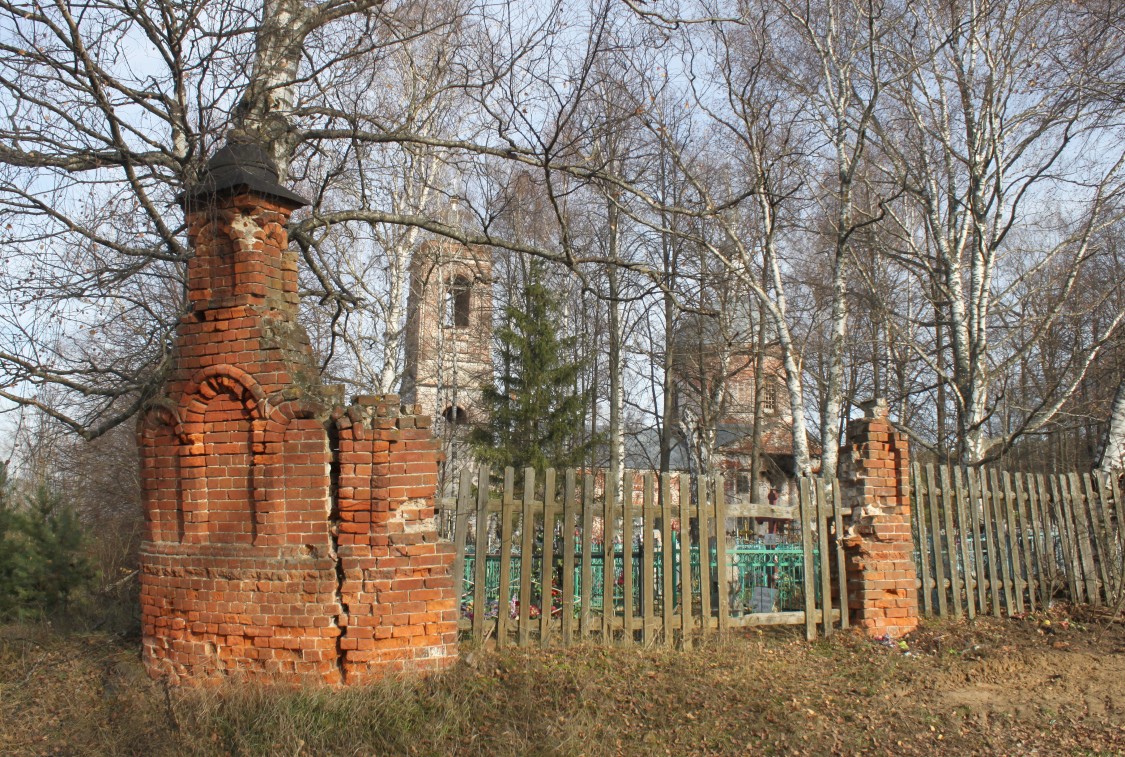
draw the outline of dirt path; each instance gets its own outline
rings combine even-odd
[[[450,674],[426,681],[396,681],[365,689],[334,692],[231,687],[205,692],[168,691],[143,677],[134,641],[92,636],[55,636],[40,629],[0,628],[0,753],[7,754],[660,754],[955,754],[1125,754],[1125,627],[1094,614],[1059,611],[1047,616],[927,624],[905,644],[873,642],[848,633],[809,645],[793,631],[749,632],[687,652],[586,647],[562,651],[471,652]]]

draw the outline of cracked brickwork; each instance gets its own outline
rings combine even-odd
[[[341,574],[340,600],[346,609],[346,629],[341,645],[341,668],[348,683],[361,683],[389,671],[428,671],[443,668],[455,658],[458,612],[452,568],[454,556],[453,545],[437,538],[434,496],[440,459],[440,443],[430,430],[430,416],[418,413],[418,406],[399,406],[397,396],[359,397],[349,408],[338,408],[333,414],[339,437],[338,546]]]
[[[851,521],[844,538],[849,606],[852,623],[870,635],[898,637],[913,631],[918,626],[918,583],[913,557],[914,545],[911,527],[911,506],[908,445],[905,436],[889,423],[885,402],[872,402],[867,417],[849,421],[845,445],[840,451],[838,475],[844,507],[852,507]]]
[[[151,673],[178,683],[214,682],[234,675],[273,681],[341,684],[367,681],[393,671],[439,669],[456,657],[456,609],[451,546],[438,540],[433,511],[439,445],[429,430],[429,418],[400,405],[396,396],[358,398],[350,407],[338,406],[340,394],[321,384],[306,334],[297,322],[297,259],[288,248],[286,223],[296,204],[245,189],[204,198],[187,211],[188,234],[194,253],[188,268],[190,311],[177,327],[172,363],[162,395],[153,400],[138,425],[147,534],[142,549],[141,594],[144,662]]]

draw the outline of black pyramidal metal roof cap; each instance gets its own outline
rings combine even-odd
[[[204,171],[196,185],[179,196],[180,204],[186,205],[208,197],[224,194],[233,194],[236,189],[243,188],[252,192],[284,201],[295,208],[310,205],[309,200],[279,184],[279,172],[275,162],[260,144],[245,142],[228,142],[210,158]]]

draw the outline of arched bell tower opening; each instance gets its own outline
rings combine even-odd
[[[449,405],[442,413],[442,418],[445,424],[452,430],[465,424],[468,420],[468,414],[461,406]]]

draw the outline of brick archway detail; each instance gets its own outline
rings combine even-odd
[[[265,449],[267,418],[272,412],[264,392],[252,375],[235,366],[220,363],[197,371],[185,389],[181,406],[182,425],[186,442],[180,448],[183,522],[183,541],[192,544],[223,543],[258,543],[262,530],[262,521],[268,511],[268,476],[260,458]],[[215,506],[223,496],[233,503],[225,511]],[[217,411],[211,406],[217,401],[227,406]],[[249,511],[239,516],[239,503]],[[234,401],[223,403],[224,396]]]
[[[148,506],[144,508],[146,535],[147,540],[162,542],[179,542],[183,540],[184,520],[182,493],[180,485],[180,452],[187,440],[181,420],[175,408],[166,404],[157,404],[149,408],[142,417],[139,432],[139,448],[142,470],[141,480]]]
[[[142,439],[147,439],[162,429],[170,429],[180,441],[186,441],[182,422],[177,408],[166,400],[149,407],[143,414],[141,426]]]
[[[235,366],[227,364],[220,364],[206,367],[197,372],[184,390],[181,416],[187,424],[200,422],[210,400],[217,395],[225,392],[237,398],[256,420],[263,421],[270,417],[271,411],[265,392],[257,381],[247,372]]]

